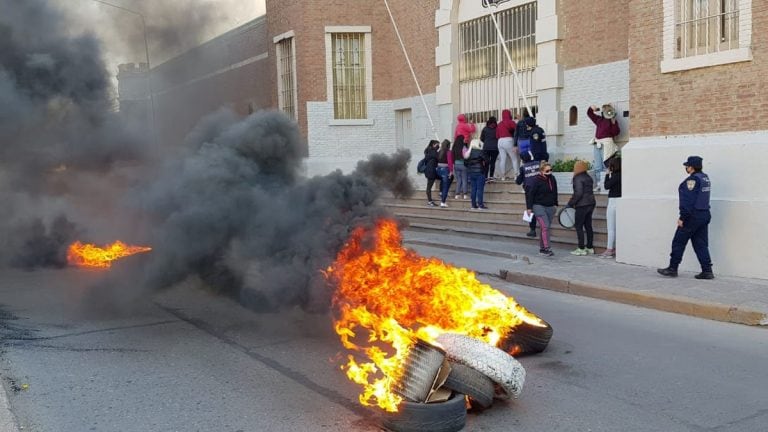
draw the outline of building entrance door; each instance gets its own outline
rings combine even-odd
[[[406,148],[412,144],[412,109],[395,110],[396,118],[396,149],[402,149]]]

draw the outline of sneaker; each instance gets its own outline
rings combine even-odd
[[[587,255],[594,255],[595,253],[595,252],[594,248],[586,248],[585,250]]]
[[[540,249],[539,255],[546,256],[550,257],[554,255],[554,253],[550,248],[546,248],[544,249]]]
[[[454,197],[455,200],[459,200],[459,195],[455,195],[455,199]]]
[[[660,275],[668,277],[676,277],[678,276],[678,272],[676,268],[667,267],[662,269],[657,269],[657,271]]]
[[[468,199],[466,194],[464,194],[463,197],[464,200],[467,200]]]
[[[578,248],[570,252],[571,255],[580,256],[586,256],[587,254],[587,253],[586,249]]]
[[[702,272],[694,276],[696,279],[703,280],[708,280],[715,279],[715,278],[714,274],[710,271],[702,271]]]
[[[483,204],[481,204],[480,206],[479,204],[479,209],[483,210],[487,210],[489,208]]]
[[[536,231],[535,229],[531,229],[526,235],[528,237],[535,238],[536,236]]]
[[[598,256],[601,258],[614,258],[615,256],[615,249],[606,249],[603,253]]]
[[[437,205],[434,201],[430,201],[426,204],[431,207],[436,207]]]
[[[448,206],[445,202],[441,202],[440,205],[441,208],[447,208]]]
[[[473,206],[472,205],[471,210],[479,210],[479,208],[475,206]]]

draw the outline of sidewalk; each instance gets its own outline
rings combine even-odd
[[[462,265],[480,273],[498,275],[510,282],[540,288],[714,320],[749,325],[768,326],[768,280],[716,276],[715,280],[696,280],[693,273],[681,272],[678,278],[665,278],[657,274],[657,269],[618,263],[611,259],[602,259],[595,256],[578,257],[570,255],[571,248],[553,248],[555,257],[539,257],[537,246],[527,242],[506,240],[501,241],[473,239],[457,235],[427,233],[405,230],[403,234],[405,246],[419,250],[425,247],[446,249],[466,253],[462,258]]]

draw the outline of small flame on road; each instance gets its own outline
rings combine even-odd
[[[111,267],[112,261],[135,254],[151,251],[152,247],[136,246],[127,245],[121,241],[117,241],[102,248],[92,244],[78,241],[69,246],[67,254],[67,263],[72,266],[96,268],[107,268]]]
[[[513,299],[477,280],[475,273],[469,270],[452,266],[436,258],[426,258],[402,246],[402,238],[395,221],[382,218],[377,224],[373,242],[366,241],[371,237],[363,228],[356,229],[325,275],[337,285],[333,301],[336,315],[334,325],[344,347],[351,352],[342,368],[350,380],[363,386],[359,399],[364,406],[376,405],[387,411],[396,412],[402,398],[392,390],[402,374],[409,351],[418,338],[435,345],[435,338],[446,332],[468,335],[496,346],[521,322],[541,323],[539,318],[526,310]]]

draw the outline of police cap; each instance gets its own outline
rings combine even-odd
[[[703,165],[703,160],[701,157],[697,156],[689,156],[686,162],[683,163],[684,166],[688,166],[696,168],[701,168]]]

